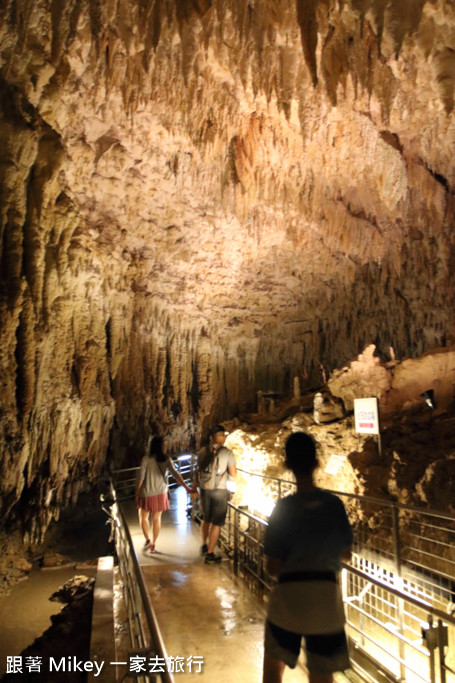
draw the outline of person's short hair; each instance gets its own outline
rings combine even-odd
[[[210,433],[213,436],[218,433],[221,432],[225,435],[226,431],[223,425],[217,425],[212,428]]]
[[[312,436],[303,432],[295,432],[288,437],[285,444],[285,464],[295,475],[306,476],[311,475],[318,465],[316,450],[316,443]]]

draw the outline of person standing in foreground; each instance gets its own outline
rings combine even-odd
[[[210,564],[220,561],[222,557],[215,554],[215,549],[219,539],[221,527],[224,525],[227,512],[229,493],[227,489],[227,479],[236,477],[236,464],[234,455],[231,450],[224,446],[227,434],[222,426],[218,425],[212,431],[211,441],[206,453],[198,458],[198,462],[194,478],[193,491],[199,484],[202,513],[201,534],[201,554],[205,556],[205,563]]]
[[[302,636],[304,637],[310,683],[333,683],[333,672],[349,668],[349,658],[344,626],[345,620],[341,592],[337,575],[342,559],[349,559],[353,537],[343,504],[339,498],[315,486],[312,476],[318,464],[314,439],[306,433],[298,432],[287,438],[285,449],[285,465],[296,476],[297,492],[278,501],[270,517],[264,540],[265,566],[267,573],[278,580],[269,601],[265,631],[263,674],[263,683],[281,683],[285,666],[295,668],[299,654]]]
[[[138,508],[140,523],[145,539],[145,550],[151,554],[155,551],[155,546],[161,527],[161,516],[163,511],[170,509],[168,490],[168,470],[179,485],[184,486],[188,493],[192,492],[175,468],[170,457],[166,455],[166,447],[162,436],[154,436],[151,441],[148,454],[142,458],[136,494],[136,503]],[[149,516],[152,512],[152,540],[150,540]]]

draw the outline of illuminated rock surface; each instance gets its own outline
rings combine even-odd
[[[169,431],[175,448],[198,444],[212,422],[254,408],[257,389],[292,393],[293,376],[300,376],[303,388],[315,386],[324,374],[354,358],[371,342],[388,361],[391,346],[400,359],[453,343],[453,297],[455,6],[448,0],[344,0],[251,0],[247,3],[236,0],[96,0],[92,2],[5,0],[0,6],[0,172],[2,224],[0,322],[0,487],[2,516],[20,513],[32,541],[39,538],[51,519],[99,478],[110,443],[116,461],[138,461],[151,424]]]
[[[268,516],[280,486],[282,495],[294,489],[273,479],[294,482],[293,475],[284,468],[283,459],[285,441],[292,432],[304,430],[314,437],[318,445],[319,468],[316,472],[316,485],[330,490],[388,500],[415,507],[427,506],[435,510],[455,513],[455,500],[453,496],[455,481],[455,437],[453,431],[454,419],[446,417],[432,419],[428,413],[424,419],[421,414],[405,414],[395,416],[397,422],[383,431],[381,453],[379,453],[376,437],[355,434],[353,415],[328,425],[317,425],[309,414],[298,414],[301,428],[295,429],[292,418],[281,423],[241,424],[228,436],[227,445],[234,451],[239,469],[270,477],[270,480],[246,476],[240,471],[234,502],[239,505],[248,505],[252,511]],[[359,501],[347,501],[352,523],[363,517],[362,506]]]

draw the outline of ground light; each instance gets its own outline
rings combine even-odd
[[[422,398],[432,410],[436,410],[437,406],[434,396],[434,391],[430,389],[420,394],[420,398]]]

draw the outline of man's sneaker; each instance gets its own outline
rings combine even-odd
[[[200,554],[203,556],[207,555],[208,551],[208,546],[207,544],[203,544],[200,549]]]
[[[151,543],[150,539],[148,539],[145,541],[144,548],[146,551]]]
[[[147,553],[151,555],[155,553],[155,545],[154,545],[150,543],[149,544],[147,548]]]
[[[215,553],[207,553],[205,556],[205,563],[208,564],[217,563],[221,561],[221,556],[219,555],[215,555]]]

